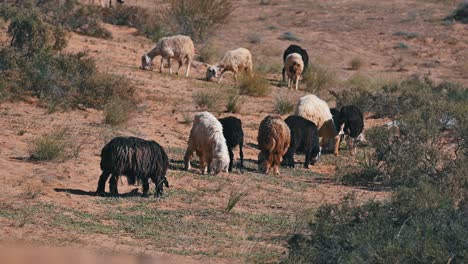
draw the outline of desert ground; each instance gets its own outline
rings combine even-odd
[[[267,5],[260,5],[258,0],[240,0],[228,23],[216,29],[205,43],[195,43],[198,51],[208,44],[220,52],[239,47],[246,47],[252,51],[254,63],[268,61],[278,69],[268,75],[272,91],[268,96],[259,98],[244,96],[240,114],[224,113],[222,100],[217,111],[211,111],[218,117],[234,115],[242,119],[245,136],[245,169],[217,175],[200,175],[198,170],[184,171],[182,162],[191,126],[187,121],[199,110],[193,102],[192,95],[200,90],[222,95],[234,86],[232,74],[226,74],[222,84],[203,80],[207,65],[195,60],[189,77],[170,75],[166,68],[161,75],[157,70],[145,71],[139,69],[141,55],[156,44],[141,36],[136,36],[134,28],[106,24],[105,28],[112,32],[113,39],[107,40],[70,33],[67,52],[87,51],[96,60],[100,70],[128,77],[136,86],[141,101],[130,121],[123,126],[111,127],[104,124],[102,110],[82,109],[50,113],[34,99],[23,102],[5,102],[0,104],[0,241],[5,245],[34,246],[83,250],[87,252],[144,256],[149,260],[163,258],[168,262],[189,263],[278,262],[288,254],[287,241],[292,234],[305,230],[316,208],[326,203],[337,203],[346,196],[354,195],[358,201],[386,200],[387,191],[340,185],[334,171],[344,161],[357,159],[344,149],[337,158],[331,154],[323,155],[321,161],[305,170],[299,163],[295,169],[281,168],[281,176],[260,174],[257,170],[256,137],[259,123],[267,114],[272,113],[275,96],[288,96],[295,100],[307,93],[294,91],[276,85],[281,78],[282,52],[292,41],[278,39],[285,32],[294,32],[300,39],[299,45],[307,49],[312,61],[318,61],[335,72],[338,80],[344,82],[353,75],[360,74],[374,78],[404,79],[413,76],[426,76],[438,82],[449,81],[468,85],[468,24],[444,24],[440,21],[456,7],[457,1],[396,0],[392,1],[340,0],[334,1],[293,1],[273,0]],[[128,186],[125,180],[119,183],[119,192],[127,195],[118,198],[94,196],[100,171],[100,151],[109,140],[118,135],[134,136],[157,141],[165,148],[172,163],[167,177],[170,184],[162,198],[141,198],[133,190],[139,186]],[[28,159],[30,141],[57,128],[66,128],[70,137],[80,148],[78,157],[62,162],[33,162]],[[242,192],[246,194],[230,212],[224,212],[231,195]],[[126,4],[154,8],[160,1],[140,0],[127,0]],[[390,120],[371,118],[371,113],[366,113],[366,128],[382,124]],[[360,57],[366,63],[358,70],[349,70],[349,60]],[[7,45],[6,23],[2,23],[0,34],[1,45]],[[256,44],[248,40],[253,33],[261,39]],[[323,96],[333,106],[332,97],[324,91]],[[397,32],[414,33],[411,38]],[[296,160],[301,163],[305,156],[299,155]],[[154,69],[160,64],[157,58]]]

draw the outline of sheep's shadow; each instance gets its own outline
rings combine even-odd
[[[58,188],[57,188],[52,189],[56,192],[62,192],[71,194],[75,195],[86,196],[92,196],[113,197],[123,197],[121,198],[128,197],[138,197],[142,195],[142,193],[139,193],[138,188],[133,189],[129,192],[115,195],[110,193],[105,193],[101,195],[99,195],[94,191],[86,191],[78,189]]]

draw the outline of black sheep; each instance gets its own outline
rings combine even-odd
[[[289,149],[282,159],[284,160],[283,165],[288,166],[292,168],[294,167],[294,153],[300,151],[305,152],[305,159],[304,168],[308,168],[309,163],[310,164],[314,165],[318,159],[320,154],[320,150],[318,130],[317,126],[312,122],[300,116],[292,115],[285,119],[285,122],[290,129],[291,133],[291,143]]]
[[[297,45],[292,44],[284,51],[283,56],[283,62],[285,61],[287,56],[293,53],[297,53],[301,55],[304,65],[303,71],[303,75],[305,73],[308,67],[308,63],[309,59],[307,51],[301,47]],[[285,69],[283,66],[282,73],[283,83],[285,80]]]
[[[168,156],[162,147],[156,141],[149,141],[134,137],[116,137],[103,147],[101,154],[101,161],[100,165],[102,172],[98,183],[97,194],[101,195],[105,195],[105,183],[112,173],[109,183],[110,193],[114,195],[118,194],[117,184],[120,176],[123,175],[127,177],[128,184],[134,184],[142,181],[143,185],[143,197],[147,197],[149,188],[149,178],[155,183],[155,196],[160,197],[163,191],[163,183],[168,189],[169,185],[166,177],[166,173],[169,166]]]
[[[241,170],[243,167],[243,141],[244,135],[242,127],[242,123],[241,120],[233,116],[229,116],[231,117],[226,117],[219,120],[223,127],[223,134],[226,140],[230,158],[229,168],[229,172],[233,171],[232,170],[234,159],[233,148],[239,145],[240,164]]]

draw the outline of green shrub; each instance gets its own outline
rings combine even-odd
[[[270,89],[269,83],[268,82],[264,75],[258,72],[257,72],[250,75],[248,74],[242,74],[238,81],[239,94],[243,95],[247,95],[257,97],[265,96],[269,93]]]
[[[277,96],[275,99],[274,111],[279,114],[282,115],[288,114],[294,110],[295,103],[289,98],[281,97],[282,96]]]
[[[41,136],[36,138],[30,143],[29,150],[30,158],[35,161],[58,161],[60,162],[70,158],[76,157],[78,155],[80,148],[75,145],[72,140],[70,140],[66,129],[59,129],[54,131],[49,134],[45,134]]]
[[[466,214],[466,205],[459,207],[454,207],[454,203],[448,195],[434,186],[423,185],[415,189],[409,189],[398,192],[392,197],[390,202],[369,202],[359,207],[352,199],[345,200],[336,205],[328,205],[320,207],[316,214],[316,219],[310,226],[310,235],[295,235],[289,241],[290,252],[287,263],[430,263],[461,262],[468,257],[466,238],[468,234],[468,218]]]
[[[158,42],[161,38],[166,36],[170,34],[165,26],[165,22],[163,17],[160,14],[158,10],[153,10],[149,11],[141,7],[124,5],[120,5],[114,8],[103,8],[100,10],[103,21],[110,24],[119,25],[123,25],[133,27],[138,29],[138,34],[145,36],[151,39],[155,42]]]
[[[172,26],[173,32],[178,32],[182,34],[191,36],[195,41],[203,41],[208,37],[209,33],[214,31],[218,27],[226,23],[230,15],[234,10],[234,1],[230,0],[167,0],[168,4],[168,9],[162,12],[165,16],[167,23]]]

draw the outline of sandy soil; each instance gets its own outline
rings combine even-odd
[[[309,169],[283,169],[281,177],[260,175],[254,171],[257,152],[255,148],[258,124],[264,116],[273,111],[274,96],[289,94],[296,99],[306,92],[291,92],[273,85],[271,95],[264,98],[245,98],[241,113],[235,115],[242,119],[246,136],[245,156],[248,169],[246,173],[237,172],[215,176],[201,176],[196,171],[182,172],[180,167],[190,128],[183,120],[198,110],[192,101],[192,94],[203,90],[221,94],[232,86],[232,75],[227,74],[223,85],[202,81],[206,67],[203,63],[195,62],[189,78],[150,71],[138,70],[141,55],[155,44],[143,37],[135,36],[135,29],[105,25],[113,34],[113,40],[97,39],[70,33],[68,52],[86,51],[95,58],[100,70],[129,77],[135,84],[142,101],[136,114],[125,127],[113,128],[103,125],[103,112],[91,109],[49,113],[32,99],[28,102],[4,103],[0,104],[0,242],[84,249],[92,257],[95,252],[116,252],[128,255],[144,255],[152,258],[165,257],[166,261],[190,263],[201,262],[276,261],[287,254],[286,239],[297,228],[303,227],[308,214],[320,205],[339,202],[342,198],[353,193],[359,203],[374,199],[381,200],[388,196],[386,192],[339,185],[334,176],[336,165],[351,158],[345,151],[341,157],[325,156],[324,161]],[[214,32],[208,43],[221,50],[242,46],[251,49],[255,59],[263,57],[281,65],[281,53],[291,42],[277,39],[285,31],[295,32],[312,58],[327,65],[336,72],[339,79],[344,80],[358,72],[349,70],[349,61],[355,57],[363,58],[365,65],[358,73],[374,77],[402,79],[412,75],[426,75],[437,81],[453,81],[468,85],[467,67],[468,25],[444,25],[438,20],[452,10],[456,3],[431,1],[385,1],[343,0],[318,2],[310,1],[272,1],[271,5],[259,5],[257,1],[239,1],[231,21]],[[99,154],[103,145],[116,135],[129,135],[156,140],[168,150],[173,166],[168,175],[171,186],[164,199],[121,198],[117,200],[92,196],[99,174]],[[148,235],[137,235],[128,230],[105,232],[78,228],[73,221],[60,221],[41,210],[54,205],[52,212],[68,215],[73,219],[83,217],[80,212],[97,218],[101,228],[118,225],[118,218],[105,217],[119,210],[130,215],[135,212],[132,208],[142,207],[146,210],[174,213],[182,222],[168,223],[168,229],[174,228],[174,241],[166,237],[155,239]],[[28,161],[28,150],[31,140],[56,128],[67,128],[69,136],[80,148],[79,157],[61,163],[53,162],[37,163]],[[232,214],[222,213],[230,196],[240,190],[248,190],[247,195],[234,209]],[[247,34],[256,34],[262,38],[259,44],[249,44]],[[366,118],[366,128],[389,121]],[[138,0],[133,3],[151,8],[159,2]],[[394,35],[398,31],[417,33],[415,38]],[[136,187],[124,184],[120,185],[120,193],[127,193]],[[280,80],[280,68],[268,78]],[[398,43],[405,43],[410,47],[404,50],[395,48]],[[276,217],[287,222],[275,225]],[[220,110],[215,113],[220,117],[228,115]],[[269,216],[268,220],[258,220],[257,216]],[[205,233],[193,230],[204,230],[203,226],[211,228]],[[31,210],[38,205],[42,212]],[[275,228],[262,230],[262,225]],[[176,229],[179,224],[187,229]],[[198,50],[205,44],[197,44]],[[4,30],[0,37],[5,40]]]

